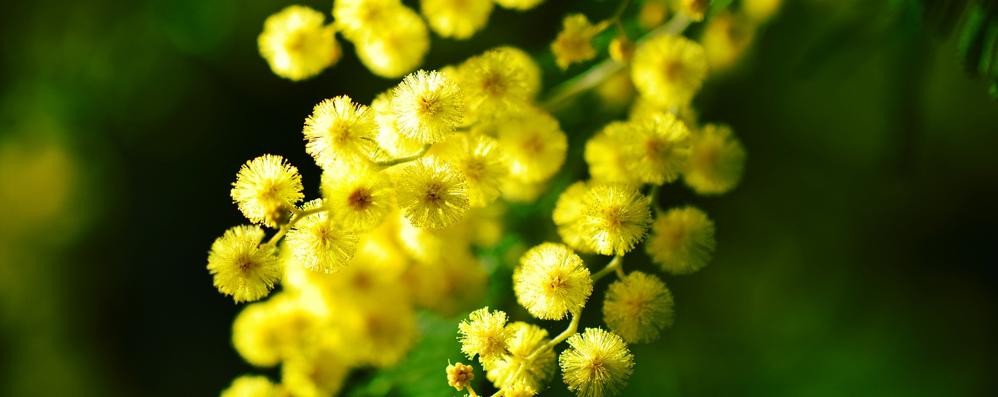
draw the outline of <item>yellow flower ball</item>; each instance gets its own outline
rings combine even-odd
[[[462,352],[470,359],[477,357],[484,364],[495,362],[507,351],[507,341],[513,333],[506,327],[507,319],[506,313],[502,311],[490,311],[487,306],[470,313],[468,319],[464,320],[458,325],[458,329]]]
[[[563,26],[555,40],[551,45],[551,49],[554,54],[557,64],[561,69],[565,69],[572,64],[589,60],[595,58],[596,51],[592,44],[592,39],[604,29],[600,26],[593,25],[584,14],[570,14],[563,19]]]
[[[462,124],[464,116],[464,98],[458,83],[448,78],[442,73],[435,71],[428,72],[420,70],[409,75],[394,89],[391,105],[396,118],[396,123],[399,132],[408,138],[424,144],[432,144],[443,140]]]
[[[599,397],[616,394],[622,390],[633,371],[633,356],[622,339],[616,334],[597,328],[587,328],[584,332],[575,334],[567,340],[570,347],[561,353],[559,359],[563,380],[570,390],[574,392],[580,397]]]
[[[368,166],[346,167],[331,171],[324,172],[322,178],[322,191],[325,203],[330,212],[332,219],[348,230],[365,231],[372,229],[380,225],[395,206],[395,193],[386,174]]]
[[[704,48],[699,44],[683,37],[671,35],[659,35],[640,44],[636,49],[632,59],[631,76],[636,88],[643,98],[662,109],[682,106],[690,102],[701,86],[707,75],[707,62]]]
[[[523,68],[509,67],[515,63],[517,56],[502,50],[491,50],[468,59],[458,67],[457,72],[465,98],[466,108],[469,113],[469,118],[480,122],[503,119],[509,114],[520,110],[527,106],[533,94],[531,76]]]
[[[354,256],[359,238],[354,230],[346,227],[332,218],[328,211],[308,215],[296,222],[294,226],[287,234],[285,241],[285,247],[290,253],[294,261],[309,270],[322,273],[332,273],[347,265],[350,259]],[[303,206],[302,210],[310,210],[323,207],[323,200],[315,200]]]
[[[257,300],[267,295],[281,278],[281,269],[276,253],[276,249],[271,245],[261,243],[264,236],[264,230],[257,226],[242,225],[228,229],[223,235],[214,241],[209,252],[207,269],[213,277],[213,285],[224,295],[231,296],[236,303]]]
[[[636,136],[633,124],[625,122],[611,122],[586,142],[584,153],[584,158],[589,168],[589,174],[594,181],[608,183],[634,183],[639,181],[631,171],[628,165],[633,160],[624,148],[631,143],[630,139]]]
[[[756,26],[744,17],[727,12],[723,12],[711,17],[704,30],[702,39],[710,69],[714,71],[724,71],[735,65],[741,58],[752,42]]]
[[[507,158],[510,177],[519,181],[529,183],[541,182],[553,176],[560,168],[564,162],[568,145],[566,134],[562,131],[557,120],[549,114],[539,110],[533,109],[522,112],[516,117],[499,122],[496,127],[497,131],[499,146]]]
[[[746,154],[745,149],[733,134],[730,127],[722,125],[709,124],[704,126],[699,133],[693,135],[691,152],[686,169],[683,174],[685,183],[698,193],[708,195],[725,193],[737,186],[743,173]]]
[[[273,397],[277,395],[278,390],[278,386],[274,385],[267,377],[256,375],[244,375],[235,379],[228,388],[221,393],[221,397]]]
[[[622,255],[631,250],[643,238],[651,220],[648,198],[641,194],[636,188],[625,185],[597,183],[582,187],[577,184],[569,188],[557,202],[553,218],[564,241],[571,246],[578,247],[585,252],[593,252],[604,255]]]
[[[659,113],[642,120],[633,122],[633,128],[625,130],[617,130],[611,131],[622,135],[618,139],[624,140],[626,144],[623,148],[630,160],[627,164],[630,174],[635,176],[640,182],[658,185],[674,181],[679,177],[682,170],[686,167],[690,150],[690,131],[682,121],[670,113]]]
[[[713,223],[703,211],[693,207],[684,207],[670,210],[664,214],[660,214],[652,226],[652,232],[647,244],[646,249],[653,261],[657,263],[667,272],[678,275],[693,273],[707,265],[713,253],[716,244],[714,238],[715,228]]]
[[[493,0],[420,0],[421,11],[433,31],[442,37],[462,40],[468,38],[485,27],[493,8]]]
[[[432,157],[426,157],[404,164],[393,174],[393,180],[396,187],[398,204],[406,218],[418,227],[438,229],[448,226],[462,219],[470,206],[467,184],[462,175],[449,164]]]
[[[564,318],[568,313],[580,313],[592,291],[593,285],[589,272],[581,258],[565,245],[554,243],[543,243],[528,250],[520,259],[520,265],[514,272],[513,278],[514,290],[518,302],[532,315],[540,319],[557,320]]]
[[[400,0],[335,0],[332,11],[336,26],[344,35],[348,39],[352,41],[362,40],[366,37],[391,28],[394,22],[393,18],[403,6]]]
[[[377,148],[375,139],[378,132],[373,113],[367,106],[353,102],[350,97],[343,95],[321,101],[315,106],[311,114],[305,121],[303,132],[306,142],[305,149],[315,160],[318,165],[325,169],[333,169],[345,165],[366,164]]]
[[[301,177],[296,167],[289,164],[280,156],[267,154],[246,162],[240,169],[230,193],[232,198],[246,218],[255,223],[259,223],[271,227],[277,227],[290,211],[293,206],[304,197]]]
[[[334,28],[330,25],[324,25],[324,15],[320,12],[304,6],[291,5],[265,19],[264,29],[258,37],[258,46],[260,52],[276,75],[292,80],[303,80],[314,76],[338,61],[341,55],[341,50],[334,36]]]
[[[413,156],[423,150],[424,144],[404,135],[399,131],[398,120],[392,106],[392,95],[390,91],[378,95],[372,102],[371,106],[378,129],[377,139],[378,149],[372,159],[376,161],[388,161],[399,158]]]
[[[282,367],[282,384],[291,396],[316,397],[335,395],[341,389],[349,370],[348,364],[335,345],[322,341],[307,352],[293,357],[286,361]]]
[[[429,49],[430,42],[429,33],[425,23],[416,12],[406,7],[399,7],[391,10],[390,23],[388,27],[370,33],[361,38],[354,40],[356,52],[359,59],[373,74],[381,77],[393,79],[406,75],[416,69],[422,62],[425,55]]]
[[[522,322],[513,322],[506,327],[508,334],[507,353],[489,365],[487,371],[487,378],[498,388],[505,389],[518,387],[535,392],[542,389],[554,373],[556,357],[553,350],[549,349],[544,350],[530,360],[528,359],[534,351],[549,341],[547,331],[535,325]]]
[[[529,98],[536,97],[541,88],[542,82],[542,72],[539,66],[530,54],[521,49],[511,46],[501,46],[490,50],[500,53],[500,57],[505,57],[508,63],[506,67],[517,70],[522,77]]]
[[[508,173],[508,168],[505,157],[499,148],[499,144],[495,138],[479,133],[469,133],[467,134],[455,134],[439,144],[435,145],[430,153],[443,161],[452,165],[460,172],[466,181],[469,200],[469,204],[473,207],[483,207],[495,201],[500,194],[501,181]]]
[[[606,293],[603,305],[603,313],[604,321],[612,331],[619,335],[628,343],[642,343],[654,341],[658,338],[662,329],[672,324],[673,320],[673,298],[663,281],[653,275],[636,271],[629,273],[626,277],[611,284]]]

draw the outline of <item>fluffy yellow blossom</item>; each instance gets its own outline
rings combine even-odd
[[[397,78],[411,72],[421,64],[425,55],[429,49],[430,40],[428,29],[423,21],[416,12],[406,7],[400,7],[392,10],[389,26],[354,41],[358,58],[373,74],[386,78]]]
[[[555,56],[557,65],[562,69],[566,69],[571,64],[592,59],[596,56],[596,51],[592,44],[592,39],[603,30],[603,27],[592,24],[584,14],[572,14],[564,17],[562,29],[551,45],[551,49]]]
[[[347,265],[348,261],[352,258],[356,250],[358,237],[354,229],[346,228],[330,216],[329,210],[342,211],[341,209],[330,207],[325,211],[309,215],[296,222],[294,226],[287,234],[285,241],[285,247],[290,253],[294,261],[309,270],[324,273],[332,273]],[[315,200],[303,206],[302,210],[310,210],[324,206],[322,200]]]
[[[520,385],[527,390],[534,391],[541,390],[553,374],[555,367],[555,355],[552,349],[542,351],[531,361],[527,359],[537,349],[549,341],[547,331],[535,325],[522,322],[514,322],[507,326],[508,336],[508,353],[488,366],[487,377],[496,387],[504,389],[511,388]]]
[[[264,29],[258,38],[258,45],[261,55],[265,58],[273,72],[279,76],[292,80],[301,80],[313,77],[339,60],[342,52],[334,36],[334,28],[330,25],[324,25],[324,15],[320,12],[304,6],[291,5],[265,19]]]
[[[603,305],[603,312],[604,320],[611,330],[619,335],[628,343],[640,343],[653,341],[659,337],[661,329],[672,324],[673,320],[673,298],[663,281],[653,275],[636,271],[629,273],[626,277],[611,284],[607,291]]]
[[[495,201],[500,193],[501,180],[508,174],[507,164],[495,138],[479,133],[468,134],[455,134],[434,147],[431,153],[443,161],[452,165],[462,174],[466,181],[469,203],[473,207],[483,207]]]
[[[317,397],[335,395],[341,388],[348,372],[349,368],[346,362],[335,346],[323,341],[305,353],[292,357],[286,361],[282,367],[282,384],[292,396],[300,397]]]
[[[700,194],[719,194],[728,192],[738,184],[742,176],[746,154],[741,144],[732,133],[730,127],[722,125],[706,124],[698,134],[694,134],[692,148],[687,167],[683,174],[685,183]]]
[[[379,94],[372,102],[371,106],[378,129],[377,140],[379,150],[376,153],[373,159],[379,161],[388,161],[396,158],[413,156],[423,150],[424,144],[401,134],[398,125],[398,121],[391,103],[392,95],[390,91]]]
[[[545,0],[494,0],[497,5],[504,8],[523,11],[531,9],[542,3]]]
[[[531,86],[530,75],[521,68],[509,67],[515,63],[516,56],[501,50],[490,50],[480,55],[470,58],[460,65],[457,71],[465,97],[466,108],[471,116],[480,120],[490,120],[501,119],[509,113],[519,110],[526,106],[533,94]]]
[[[627,162],[630,173],[644,183],[659,184],[671,182],[677,179],[682,171],[686,166],[690,150],[690,131],[684,123],[670,113],[657,113],[646,119],[636,122],[633,128],[628,131],[615,131],[618,133],[631,132],[627,139],[628,143],[624,148],[631,161]]]
[[[267,154],[248,161],[240,168],[230,193],[232,198],[246,218],[253,222],[275,227],[285,218],[295,204],[303,198],[301,177],[298,172],[297,168],[289,164],[280,156]]]
[[[477,355],[482,363],[492,363],[499,359],[507,350],[507,341],[512,334],[511,330],[506,328],[507,318],[506,312],[500,311],[490,311],[487,306],[470,313],[468,319],[464,320],[458,325],[459,339],[462,351],[469,359],[474,359]]]
[[[514,291],[518,301],[530,314],[540,319],[556,320],[564,318],[567,314],[580,312],[593,289],[590,273],[581,258],[565,245],[554,243],[543,243],[528,250],[520,259],[520,265],[515,271],[513,277]]]
[[[559,360],[565,384],[580,397],[599,397],[616,394],[624,387],[633,370],[633,356],[622,339],[616,334],[597,328],[587,328],[584,332],[576,334],[568,339],[569,348],[561,353]]]
[[[648,40],[638,46],[632,59],[631,76],[636,88],[644,99],[663,109],[682,106],[688,103],[700,88],[707,75],[707,62],[705,52],[701,45],[685,38],[672,35],[659,35]]]
[[[709,0],[679,0],[679,11],[684,14],[693,21],[702,21],[704,18],[709,6]]]
[[[367,166],[359,166],[345,168],[324,172],[322,178],[322,190],[325,203],[331,214],[331,218],[347,229],[362,231],[373,229],[382,223],[395,204],[395,195],[387,176],[382,172]]]
[[[529,98],[535,97],[539,92],[541,88],[542,78],[542,72],[540,68],[531,56],[526,52],[516,47],[510,46],[497,47],[492,50],[501,54],[508,62],[506,67],[516,69],[521,76]]]
[[[431,144],[441,141],[454,131],[462,123],[464,115],[464,100],[459,85],[440,72],[420,70],[409,75],[394,89],[391,103],[397,122],[398,131],[408,138],[424,144]]]
[[[222,294],[232,296],[236,303],[257,300],[267,295],[281,277],[281,270],[274,246],[267,244],[260,245],[265,233],[259,226],[241,225],[228,229],[223,235],[214,241],[209,252],[207,268],[212,276],[214,285]]]
[[[581,219],[586,215],[587,209],[585,200],[589,191],[586,182],[579,181],[571,185],[560,194],[553,211],[553,219],[558,228],[559,235],[566,244],[579,252],[588,254],[594,252],[588,243],[589,237],[584,234],[579,228]]]
[[[571,246],[576,246],[586,251],[607,255],[622,255],[631,250],[644,236],[650,222],[649,200],[635,188],[627,185],[595,183],[588,186],[574,185],[564,192],[556,204],[553,218],[564,241]]]
[[[470,386],[470,382],[474,379],[474,370],[472,366],[463,364],[459,362],[454,364],[449,364],[446,368],[446,372],[448,383],[448,385],[459,391],[464,390],[465,388]]]
[[[554,117],[540,110],[532,109],[522,113],[517,117],[500,122],[497,127],[499,146],[507,158],[510,177],[522,182],[534,183],[543,181],[549,178],[559,170],[565,159],[567,148],[567,138]]]
[[[232,343],[238,353],[250,364],[261,367],[268,367],[276,365],[281,361],[307,350],[319,332],[321,321],[315,314],[305,308],[296,297],[282,292],[268,300],[247,305],[237,316],[232,326]]]
[[[625,68],[613,74],[596,87],[596,93],[602,105],[610,111],[615,112],[622,110],[632,103],[635,95],[635,89],[630,79],[630,75]]]
[[[715,246],[714,232],[715,228],[713,223],[703,211],[693,207],[684,207],[670,210],[664,214],[660,214],[652,226],[652,232],[647,244],[646,248],[653,261],[657,263],[667,272],[678,275],[692,273],[704,267],[712,256]]]
[[[347,96],[343,95],[321,101],[314,108],[312,113],[305,121],[303,132],[306,143],[306,152],[312,155],[318,165],[325,169],[334,169],[345,164],[349,165],[367,162],[377,147],[375,139],[378,132],[373,113],[367,106],[355,103]]]
[[[634,175],[628,167],[628,163],[634,160],[622,149],[632,142],[628,140],[636,135],[633,131],[634,126],[630,123],[624,122],[611,122],[586,142],[584,153],[585,160],[589,167],[590,176],[594,181],[610,183],[633,183],[637,181]]]
[[[398,203],[404,215],[416,226],[437,229],[445,227],[462,219],[469,206],[467,183],[458,171],[452,166],[435,158],[428,157],[402,165],[395,175],[394,180],[397,191]]]
[[[667,0],[647,0],[642,3],[638,16],[638,20],[641,27],[647,30],[654,28],[662,24],[668,14],[668,5],[666,4]]]
[[[433,31],[443,37],[458,39],[468,39],[475,33],[485,27],[493,8],[493,0],[420,0],[421,10]]]
[[[400,13],[399,9],[404,8],[400,0],[335,0],[333,4],[332,12],[336,25],[347,39],[354,41],[362,40],[366,37],[391,28],[394,22],[393,17]]]
[[[278,386],[274,385],[267,377],[256,375],[244,375],[235,379],[228,388],[221,392],[221,397],[273,397],[277,396]]]
[[[743,0],[741,4],[744,12],[749,18],[758,23],[768,20],[778,12],[783,0]]]
[[[745,17],[727,12],[723,12],[711,17],[704,30],[702,41],[711,71],[722,71],[731,67],[738,61],[752,42],[755,27]]]

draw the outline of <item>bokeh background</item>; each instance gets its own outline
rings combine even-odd
[[[718,224],[718,249],[712,265],[692,276],[666,278],[677,300],[677,323],[659,342],[634,348],[638,365],[625,395],[702,396],[988,396],[998,392],[998,159],[998,104],[989,98],[987,84],[968,74],[958,55],[957,36],[938,29],[921,1],[786,1],[779,16],[759,31],[749,54],[735,70],[712,78],[695,102],[703,120],[730,123],[748,150],[747,172],[740,187],[724,197],[698,198],[679,185],[664,190],[663,204],[698,204]],[[205,267],[207,246],[226,228],[242,221],[227,192],[241,162],[263,153],[282,154],[302,169],[309,196],[317,194],[318,170],[302,148],[301,123],[316,101],[344,93],[364,102],[396,82],[370,76],[346,45],[345,59],[315,79],[296,84],[275,77],[257,53],[256,40],[264,18],[290,2],[225,0],[39,1],[5,3],[0,18],[0,396],[214,396],[239,374],[251,371],[230,346],[230,324],[239,307],[215,291]],[[607,16],[613,1],[550,1],[525,15],[496,8],[488,28],[466,43],[435,38],[425,65],[434,69],[501,44],[516,44],[540,58],[548,87],[569,76],[555,70],[547,49],[568,10]],[[457,395],[446,387],[442,366],[456,358],[455,319],[421,316],[422,341],[400,368],[380,373],[359,370],[351,378],[346,395]],[[547,212],[558,189],[585,172],[579,148],[587,136],[618,113],[585,96],[574,109],[558,114],[574,148],[564,169],[537,207],[513,206],[509,225],[527,245],[555,237]],[[522,317],[515,304],[492,293],[491,302]],[[508,273],[495,275],[492,291],[508,291]],[[548,394],[568,395],[557,379]],[[305,2],[328,12],[328,0]],[[550,330],[564,325],[545,321]]]

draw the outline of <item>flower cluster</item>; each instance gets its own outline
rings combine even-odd
[[[232,340],[237,352],[254,367],[281,366],[281,383],[249,374],[236,379],[223,395],[335,395],[352,368],[392,366],[402,358],[417,339],[415,310],[426,309],[454,315],[480,299],[487,275],[473,248],[495,246],[502,236],[505,203],[536,201],[565,162],[570,143],[553,111],[557,102],[588,88],[631,105],[627,119],[610,122],[589,138],[581,149],[590,177],[567,186],[557,199],[551,217],[562,242],[546,242],[527,249],[513,272],[513,296],[526,312],[539,320],[571,320],[564,332],[551,336],[544,328],[485,307],[474,311],[457,327],[462,351],[469,360],[477,360],[489,382],[504,396],[532,396],[544,390],[559,369],[567,388],[584,397],[598,397],[622,391],[635,366],[628,344],[653,342],[673,323],[673,296],[660,276],[624,269],[624,256],[642,249],[666,274],[681,275],[699,271],[709,262],[715,247],[713,221],[695,206],[660,209],[659,186],[681,181],[698,195],[723,194],[738,186],[747,154],[729,126],[700,122],[690,103],[705,82],[711,65],[707,30],[701,44],[680,34],[691,21],[703,20],[709,25],[728,14],[714,14],[701,1],[645,1],[637,15],[643,34],[634,41],[621,26],[630,2],[623,0],[615,15],[595,23],[578,13],[567,17],[551,48],[561,69],[596,58],[602,51],[593,47],[594,38],[615,26],[618,32],[607,48],[610,58],[538,103],[542,71],[527,53],[514,47],[499,47],[437,70],[416,70],[429,46],[428,28],[444,37],[464,39],[485,27],[494,4],[519,11],[532,8],[543,0],[422,0],[421,16],[398,0],[335,0],[331,25],[319,11],[294,5],[268,18],[258,43],[275,74],[297,81],[313,76],[340,59],[336,33],[352,42],[360,60],[377,76],[405,78],[367,105],[344,95],[319,101],[303,121],[304,150],[321,170],[320,197],[306,199],[299,170],[280,156],[267,154],[247,161],[236,174],[230,197],[249,223],[230,228],[210,246],[207,268],[218,291],[238,303],[249,302],[234,320]],[[601,278],[616,276],[603,295],[603,325],[579,330],[583,313]],[[446,367],[448,385],[476,396],[474,367],[455,362]],[[607,267],[591,271],[582,257],[609,256]],[[654,13],[678,6],[670,23]],[[628,86],[638,98],[612,93]],[[554,349],[564,341],[569,346],[559,353]]]
[[[544,0],[421,0],[418,13],[400,0],[335,0],[331,13],[333,20],[327,24],[324,13],[308,7],[296,5],[289,6],[267,18],[258,40],[259,51],[276,75],[295,81],[312,78],[337,62],[341,56],[341,49],[335,37],[337,33],[352,43],[358,58],[373,74],[387,78],[401,77],[415,70],[422,62],[430,46],[430,30],[442,37],[461,40],[468,39],[486,26],[495,5],[519,11],[529,10],[540,4]]]
[[[459,340],[468,359],[477,359],[499,396],[533,396],[543,391],[558,366],[565,386],[581,397],[599,397],[622,392],[636,364],[627,344],[654,342],[674,320],[674,297],[659,275],[623,269],[624,257],[642,245],[650,260],[671,276],[697,272],[709,262],[715,247],[713,221],[700,209],[690,206],[661,209],[660,186],[681,181],[697,195],[719,195],[734,189],[741,179],[746,153],[728,125],[700,123],[690,103],[705,82],[711,62],[703,44],[678,34],[691,22],[705,20],[712,25],[707,1],[675,1],[677,16],[666,25],[652,21],[644,36],[632,42],[618,20],[627,10],[626,0],[614,16],[594,24],[581,14],[566,16],[563,29],[550,47],[561,69],[574,63],[590,61],[600,53],[593,45],[593,38],[615,25],[619,34],[609,43],[607,67],[594,67],[592,73],[615,69],[637,93],[628,118],[605,125],[585,143],[584,156],[590,179],[570,184],[558,198],[551,216],[562,242],[544,242],[525,251],[513,273],[513,291],[517,301],[532,317],[542,320],[570,319],[567,329],[550,339],[544,329],[523,321],[512,321],[505,312],[484,308],[473,312],[459,327]],[[580,330],[582,316],[598,280],[608,276],[616,276],[602,297],[602,325]],[[581,256],[606,255],[610,262],[599,271],[591,271]],[[653,9],[658,1],[647,1],[641,12],[642,22]],[[477,395],[470,382],[451,385]],[[562,341],[569,345],[558,354],[554,350]]]

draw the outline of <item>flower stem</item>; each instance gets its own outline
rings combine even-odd
[[[412,161],[416,160],[420,158],[427,152],[431,145],[424,145],[418,152],[412,155],[383,161],[375,161],[374,164],[381,167],[388,167]]]
[[[305,210],[294,210],[291,219],[278,230],[266,243],[268,245],[276,245],[298,221],[308,216],[327,210],[323,207],[318,207]]]
[[[619,277],[623,272],[622,267],[622,256],[616,255],[610,262],[607,266],[592,275],[592,279],[594,282],[604,277],[612,272],[617,272]]]

